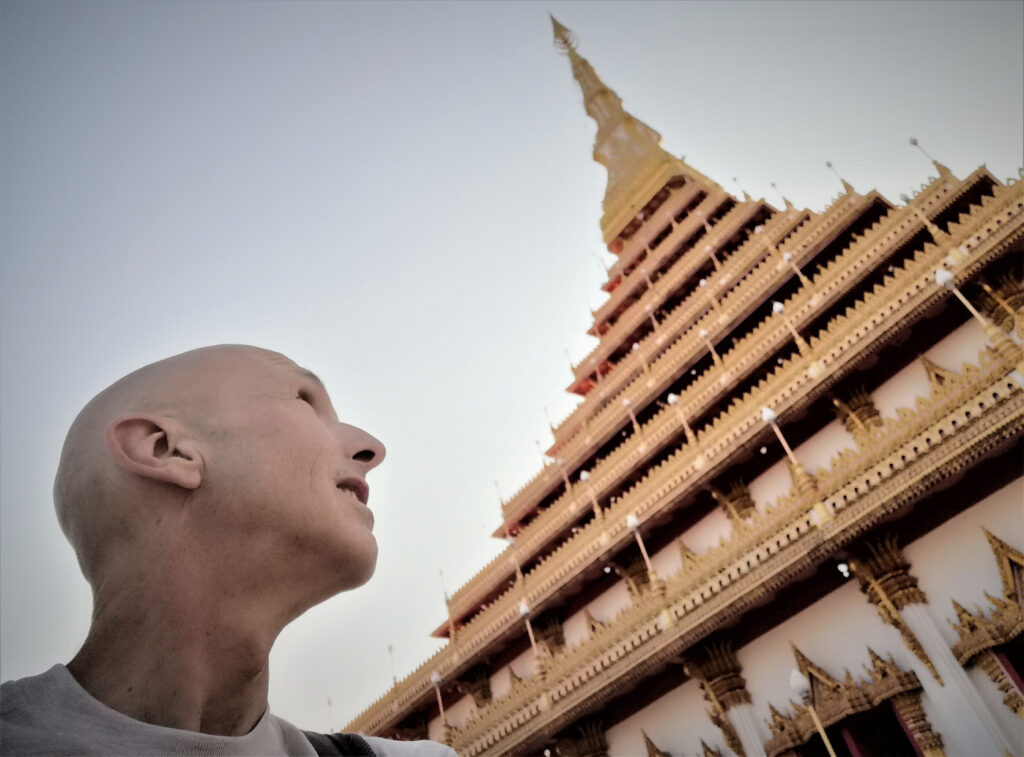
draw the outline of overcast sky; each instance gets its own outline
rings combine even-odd
[[[591,159],[594,132],[566,60],[552,48],[548,10],[579,34],[579,49],[632,113],[663,134],[665,147],[720,183],[781,204],[773,181],[798,205],[820,211],[841,187],[823,163],[829,159],[859,191],[877,188],[893,201],[936,172],[906,141],[911,135],[961,177],[985,162],[1000,179],[1016,175],[1022,159],[1022,2],[582,3],[4,2],[0,8],[0,158],[2,289],[0,416],[0,680],[34,674],[73,656],[88,627],[90,596],[53,515],[50,491],[62,438],[75,413],[97,391],[141,364],[202,345],[241,341],[281,351],[322,376],[343,420],[362,426],[387,443],[388,459],[370,478],[381,554],[376,578],[366,587],[313,609],[284,632],[272,655],[271,707],[304,728],[338,728],[388,689],[392,673],[386,646],[392,642],[399,677],[416,667],[441,644],[427,634],[445,618],[439,568],[452,592],[502,547],[488,536],[501,521],[495,479],[506,499],[541,467],[536,442],[551,442],[543,408],[557,421],[573,408],[565,350],[577,361],[591,349],[589,310],[603,301],[599,222],[604,173]]]

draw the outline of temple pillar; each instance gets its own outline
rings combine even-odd
[[[909,571],[910,566],[894,539],[890,537],[869,546],[871,554],[864,565],[858,565],[855,571],[870,602],[876,606],[883,621],[897,629],[907,646],[927,667],[940,686],[929,688],[928,697],[942,713],[944,722],[955,722],[962,717],[965,702],[982,727],[977,735],[983,740],[973,746],[976,754],[1014,754],[1012,740],[1001,728],[952,652],[926,607],[927,597],[919,588],[917,580]]]
[[[957,661],[934,621],[923,604],[905,606],[903,613],[906,622],[919,638],[926,651],[934,661],[946,684],[942,689],[929,691],[929,696],[938,704],[945,699],[945,709],[952,723],[956,721],[952,717],[961,712],[965,701],[983,726],[991,744],[978,744],[976,754],[1015,754],[1011,737],[1004,733],[963,668]]]
[[[693,673],[701,678],[701,686],[707,699],[712,706],[711,720],[722,732],[727,746],[740,757],[766,757],[762,738],[758,733],[750,697],[740,666],[730,644],[727,642],[707,645],[704,650],[705,661],[693,665]]]

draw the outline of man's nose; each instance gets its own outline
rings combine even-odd
[[[386,452],[384,445],[377,439],[360,428],[346,424],[339,424],[338,435],[344,448],[344,452],[347,457],[360,463],[364,469],[368,471],[380,464],[384,459]]]

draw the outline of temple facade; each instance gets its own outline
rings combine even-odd
[[[733,194],[661,148],[659,133],[630,114],[580,54],[573,33],[553,19],[556,47],[566,56],[597,130],[594,158],[609,172],[600,228],[615,257],[591,331],[599,342],[575,368],[570,390],[583,399],[555,428],[547,464],[506,503],[496,532],[509,546],[448,599],[449,618],[433,632],[448,644],[349,723],[346,730],[406,739],[431,738],[451,744],[460,755],[832,757],[1024,755],[1024,352],[1024,181],[1000,181],[983,168],[959,178],[941,163],[916,195],[895,201],[847,185],[822,213]]]

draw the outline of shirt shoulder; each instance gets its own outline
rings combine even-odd
[[[451,747],[432,741],[396,741],[379,737],[363,736],[378,757],[457,757],[456,753]]]

